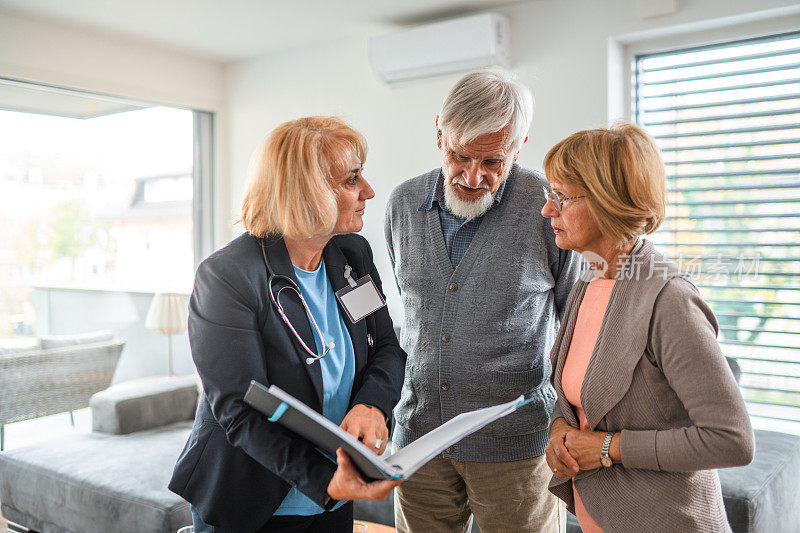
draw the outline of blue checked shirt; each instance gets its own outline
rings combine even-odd
[[[444,177],[441,170],[437,179],[421,208],[427,210],[433,209],[434,202],[438,205],[439,215],[443,235],[453,268],[457,267],[467,250],[483,219],[483,216],[471,219],[462,218],[455,215],[445,207],[444,198]],[[508,175],[500,185],[494,196],[494,205],[498,204],[501,200]]]

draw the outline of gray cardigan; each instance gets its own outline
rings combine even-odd
[[[621,432],[622,464],[581,473],[573,480],[587,511],[602,529],[617,532],[729,531],[716,468],[744,465],[752,460],[754,445],[752,429],[742,396],[716,340],[717,321],[693,285],[644,238],[637,243],[620,272],[614,286],[581,389],[581,399],[590,430]],[[561,375],[580,304],[588,283],[579,280],[571,292],[564,320],[551,354],[554,370],[552,381],[558,396],[552,419],[564,417],[571,426],[578,427],[577,419],[562,390]],[[574,512],[572,481],[553,478],[549,489],[568,504],[568,508]]]
[[[442,453],[443,458],[480,462],[511,461],[539,455],[544,451],[555,393],[549,383],[550,365],[547,355],[554,339],[565,302],[580,266],[578,255],[557,248],[548,220],[539,215],[544,202],[542,187],[546,182],[542,175],[515,165],[507,178],[502,200],[488,211],[457,269],[452,267],[444,241],[438,211],[421,208],[439,175],[440,168],[405,182],[392,191],[386,210],[386,239],[396,281],[406,311],[400,342],[408,354],[401,399],[395,409],[396,425],[393,441],[402,447],[462,412],[511,400],[523,393],[535,401],[472,435]]]

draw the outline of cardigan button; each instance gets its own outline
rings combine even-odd
[[[441,388],[443,391],[447,391],[450,389],[450,385],[448,382],[445,382],[441,383]]]
[[[448,287],[451,292],[453,292],[457,291],[459,287],[457,283],[453,282],[454,283],[450,283],[449,287]]]
[[[453,452],[453,447],[449,447],[445,449],[445,452],[448,454],[452,454]]]
[[[451,339],[451,337],[449,333],[444,333],[441,338],[443,342],[448,343]]]

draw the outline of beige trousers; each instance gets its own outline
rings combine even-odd
[[[566,529],[566,506],[546,489],[552,474],[543,455],[525,460],[495,463],[468,462],[434,458],[395,490],[395,525],[399,533],[465,533],[470,531],[473,514],[481,533],[506,533],[529,532],[564,533]]]

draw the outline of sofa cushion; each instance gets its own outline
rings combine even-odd
[[[94,431],[116,434],[128,434],[133,432],[157,427],[178,421],[194,419],[198,394],[197,379],[194,375],[169,377],[165,376],[137,379],[115,385],[93,395],[90,401],[92,412],[92,425]]]
[[[66,347],[84,344],[96,343],[110,341],[115,334],[109,330],[102,330],[93,332],[69,335],[59,335],[41,336],[39,340],[42,349],[46,350]]]
[[[39,525],[57,524],[57,527],[43,527],[43,531],[68,531],[84,533],[128,533],[133,531],[174,533],[178,528],[192,523],[188,503],[167,489],[173,467],[190,431],[191,423],[187,421],[129,435],[110,435],[98,433],[75,435],[53,442],[11,450],[0,454],[0,499],[4,507],[15,510],[8,517],[35,517]]]
[[[41,349],[41,343],[40,339],[35,339],[31,338],[29,339],[25,339],[11,343],[5,344],[0,344],[0,357],[7,355],[13,355],[23,353],[37,351]]]
[[[753,462],[746,466],[718,470],[729,523],[734,532],[751,532],[768,533],[780,531],[800,531],[800,440],[800,436],[768,431],[756,430],[755,435],[756,448]]]

